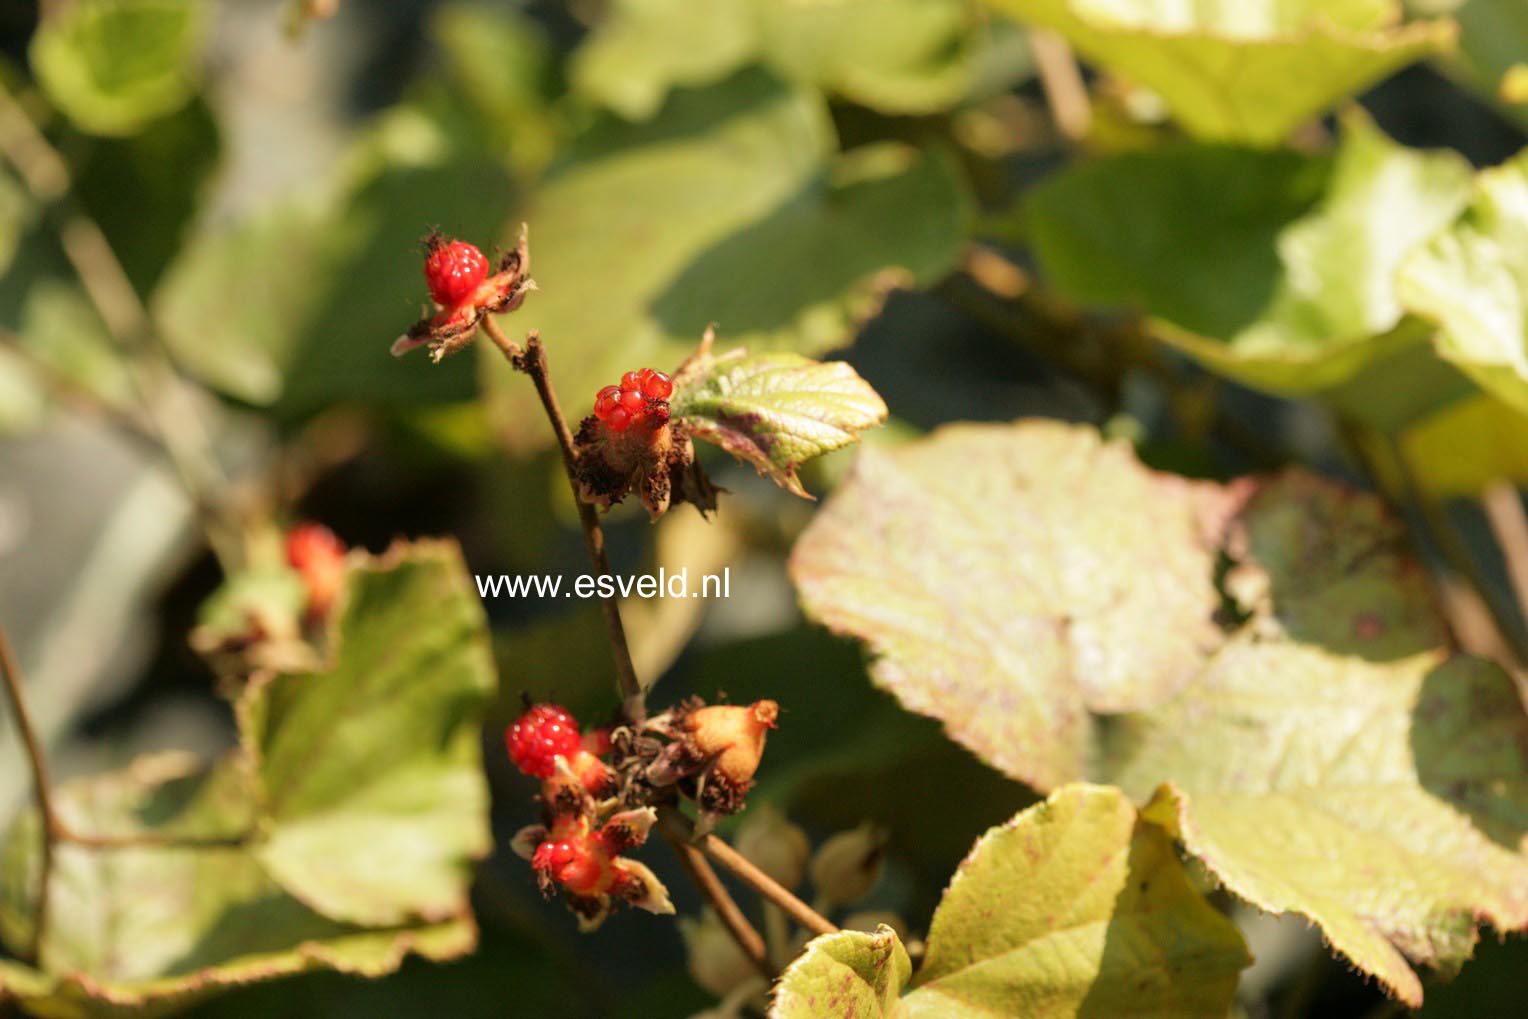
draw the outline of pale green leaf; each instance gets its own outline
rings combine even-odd
[[[1439,330],[1435,340],[1438,352],[1485,387],[1521,411],[1528,412],[1528,152],[1502,165],[1479,173],[1472,202],[1457,223],[1414,254],[1404,263],[1398,283],[1402,300],[1410,310],[1437,323]]]
[[[1029,236],[1046,271],[1060,289],[1084,301],[1136,307],[1147,315],[1151,332],[1217,371],[1250,385],[1283,394],[1324,389],[1352,377],[1377,357],[1425,337],[1418,323],[1406,321],[1393,281],[1405,256],[1451,221],[1468,198],[1469,168],[1461,158],[1448,152],[1419,152],[1399,147],[1359,114],[1344,118],[1341,143],[1332,162],[1289,153],[1188,146],[1127,154],[1083,165],[1035,189],[1026,208]]]
[[[942,718],[952,736],[1007,773],[1046,788],[1068,770],[1118,784],[1141,800],[1164,788],[1151,816],[1170,826],[1230,889],[1266,909],[1299,913],[1319,925],[1331,945],[1409,1005],[1421,1001],[1421,985],[1408,960],[1448,971],[1468,956],[1480,920],[1506,931],[1528,927],[1528,723],[1510,677],[1495,666],[1450,656],[1448,636],[1419,565],[1406,553],[1405,532],[1377,499],[1299,472],[1217,486],[1152,474],[1135,464],[1123,446],[1100,447],[1091,430],[1033,424],[951,427],[890,454],[865,458],[798,543],[792,566],[808,614],[864,641],[878,657],[871,673],[913,709]],[[1022,625],[1051,601],[1053,632],[1070,636],[1091,622],[1093,641],[1116,651],[1128,678],[1162,666],[1161,639],[1127,613],[1115,622],[1070,607],[1071,592],[1053,579],[1058,561],[1081,588],[1105,590],[1110,607],[1157,599],[1156,627],[1168,636],[1197,631],[1198,639],[1169,660],[1174,681],[1160,697],[1103,711],[1086,698],[1091,669],[1055,670],[1041,686],[1029,678],[1058,655],[1056,639]],[[1149,656],[1130,670],[1137,646]],[[1138,526],[1156,540],[1143,549]]]
[[[780,353],[751,356],[741,349],[718,357],[711,355],[708,343],[675,375],[671,411],[692,436],[716,444],[797,495],[808,497],[795,473],[802,464],[818,456],[857,442],[861,431],[883,422],[888,410],[879,395],[846,362],[817,362],[796,354]]]
[[[955,874],[932,920],[925,959],[906,1002],[908,1019],[933,1019],[944,1016],[1044,1019],[1124,1016],[1166,1019],[1224,1019],[1241,970],[1252,961],[1235,926],[1203,900],[1184,874],[1170,839],[1159,827],[1138,822],[1135,809],[1117,788],[1070,784],[981,838]]]
[[[1393,0],[1212,0],[1192,4],[1164,3],[1159,0],[987,0],[988,4],[1025,22],[1059,31],[1087,59],[1159,94],[1180,123],[1195,137],[1270,146],[1282,141],[1294,128],[1405,65],[1451,47],[1458,29],[1447,19],[1399,24],[1399,7]]]
[[[152,120],[178,109],[193,95],[206,5],[190,0],[77,0],[43,20],[30,45],[30,64],[49,97],[81,130],[102,135],[128,135]]]
[[[479,713],[496,686],[484,612],[455,545],[423,542],[398,546],[378,559],[351,561],[343,599],[327,635],[328,668],[311,674],[276,674],[256,677],[239,701],[240,736],[255,758],[263,811],[258,856],[283,887],[324,915],[348,922],[381,925],[450,918],[465,911],[471,862],[488,851],[487,792],[480,764]]]
[[[576,415],[589,406],[596,391],[637,366],[670,370],[688,354],[708,324],[751,351],[788,350],[809,355],[847,343],[860,322],[876,312],[892,285],[927,285],[948,270],[956,256],[967,213],[964,186],[950,159],[939,153],[879,144],[836,158],[832,129],[820,99],[753,71],[713,88],[676,93],[658,118],[640,126],[606,120],[582,140],[575,154],[534,193],[525,216],[530,225],[533,274],[539,286],[512,320],[517,328],[541,331],[558,385]],[[507,440],[533,447],[549,440],[533,390],[506,370],[501,357],[485,343],[482,364]]]
[[[374,977],[393,971],[410,951],[441,960],[471,951],[477,932],[466,912],[427,926],[370,930],[334,923],[309,910],[272,882],[240,837],[249,834],[253,801],[245,763],[233,757],[207,772],[181,754],[140,758],[126,771],[66,784],[57,790],[58,808],[73,830],[98,835],[227,840],[227,844],[161,845],[104,849],[60,846],[50,889],[50,919],[39,969],[0,962],[0,1001],[11,995],[32,1013],[69,1018],[168,1014],[227,988],[320,968]],[[4,843],[0,883],[0,930],[11,950],[22,951],[32,940],[40,827],[31,809],[13,825]]]
[[[897,1000],[912,971],[909,957],[895,931],[883,924],[875,933],[847,930],[814,938],[780,977],[768,1015],[772,1019],[823,1019],[840,1016],[853,1016],[865,1019],[895,1019],[903,1014]]]
[[[792,82],[817,88],[889,114],[929,114],[960,102],[969,90],[986,35],[979,19],[973,17],[964,0],[842,0],[781,3],[776,0],[717,0],[697,6],[680,0],[621,0],[573,56],[571,73],[574,89],[630,119],[647,119],[656,113],[671,89],[713,83],[751,62],[759,62]]]
[[[875,659],[871,674],[910,710],[943,719],[951,735],[998,768],[1044,790],[1082,776],[1094,725],[1087,709],[1120,710],[1157,703],[1191,678],[1205,648],[1218,641],[1213,615],[1220,597],[1209,583],[1216,554],[1200,523],[1213,489],[1145,471],[1122,444],[1103,445],[1093,432],[1034,421],[1018,428],[951,426],[891,453],[865,449],[849,478],[820,512],[793,552],[791,567],[806,613],[834,630],[866,640]]]

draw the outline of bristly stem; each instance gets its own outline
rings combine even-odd
[[[706,898],[741,949],[766,980],[773,981],[778,975],[771,961],[765,941],[721,883],[719,878],[703,854],[694,844],[665,828],[663,833],[693,882]]]
[[[587,550],[596,574],[603,576],[612,575],[604,535],[595,507],[584,501],[579,494],[576,472],[577,456],[571,433],[550,380],[545,349],[536,331],[529,332],[523,349],[507,337],[493,319],[485,316],[482,324],[486,333],[514,368],[531,378],[556,437],[580,521]],[[601,607],[612,652],[624,713],[633,724],[639,726],[645,718],[644,692],[636,673],[617,602],[613,595],[600,598]]]
[[[27,708],[19,665],[4,627],[0,624],[0,670],[3,674],[6,693],[32,769],[34,793],[42,825],[43,844],[36,896],[37,901],[31,944],[28,951],[28,962],[38,963],[48,921],[48,894],[53,866],[55,845],[61,828],[54,806],[45,755]]]
[[[815,934],[832,934],[839,930],[835,925],[780,884],[720,838],[708,833],[697,840],[694,823],[674,807],[666,805],[657,808],[659,822],[665,834],[693,846],[725,868],[767,900],[774,903],[800,925]]]

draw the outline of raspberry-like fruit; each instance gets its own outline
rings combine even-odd
[[[424,264],[424,272],[432,299],[444,307],[456,305],[472,295],[488,276],[489,262],[479,248],[469,242],[442,239],[431,246]]]
[[[644,396],[654,400],[667,400],[672,393],[673,387],[669,376],[663,372],[648,368],[641,371],[641,390]]]
[[[577,721],[568,710],[556,704],[539,704],[531,707],[516,721],[510,725],[506,733],[506,743],[511,760],[522,773],[545,780],[551,778],[555,771],[555,758],[560,755],[571,761],[582,748],[582,739]]]
[[[317,618],[326,614],[337,596],[344,580],[346,545],[327,526],[314,522],[306,522],[293,527],[287,534],[285,550],[288,564],[300,574],[307,589],[307,611],[310,618]]]
[[[572,838],[545,842],[537,848],[532,860],[532,867],[547,879],[561,885],[574,895],[589,896],[601,894],[608,890],[616,877],[610,866],[610,859],[602,844],[588,834]]]

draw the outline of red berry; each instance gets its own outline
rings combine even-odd
[[[311,618],[326,614],[343,584],[346,546],[330,529],[316,522],[306,522],[293,527],[288,533],[286,541],[287,562],[300,573],[307,589],[307,610]]]
[[[646,368],[642,382],[642,392],[646,397],[656,400],[665,400],[671,395],[673,387],[669,378],[665,373]]]
[[[639,371],[628,371],[622,376],[621,383],[621,389],[627,391],[639,391],[641,387],[641,377]]]
[[[576,895],[589,896],[603,893],[613,881],[614,874],[609,865],[609,858],[602,845],[586,834],[575,838],[543,842],[533,854],[532,867]]]
[[[606,424],[613,432],[624,432],[632,422],[632,415],[624,407],[616,406],[605,419]]]
[[[625,390],[620,393],[619,400],[619,405],[635,417],[646,410],[646,401],[641,392],[633,390]]]
[[[607,418],[611,410],[614,409],[621,394],[619,387],[613,385],[604,387],[597,394],[594,407],[594,412],[597,418],[603,420]]]
[[[560,755],[569,760],[582,748],[582,739],[576,719],[563,707],[553,704],[539,704],[532,707],[507,729],[506,743],[511,760],[519,770],[530,776],[545,779],[551,778],[555,772],[555,758]]]
[[[477,247],[467,242],[455,240],[434,245],[430,250],[424,263],[424,272],[431,296],[438,304],[448,307],[458,304],[472,294],[487,277],[489,268],[488,260]]]

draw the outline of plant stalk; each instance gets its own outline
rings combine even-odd
[[[556,437],[580,521],[586,547],[595,572],[602,576],[612,575],[605,539],[595,508],[580,497],[576,473],[577,455],[572,436],[550,380],[544,345],[535,331],[528,333],[524,349],[508,338],[493,319],[485,316],[482,326],[490,339],[514,368],[531,378]],[[644,692],[635,670],[617,601],[613,595],[599,599],[615,665],[618,687],[626,717],[636,727],[645,720]]]
[[[43,840],[32,937],[26,961],[38,965],[49,917],[49,891],[54,861],[55,846],[62,828],[55,810],[45,754],[32,722],[25,697],[20,667],[4,627],[0,624],[0,671],[3,675],[6,692],[32,771],[34,794],[42,824]]]
[[[711,905],[738,945],[766,980],[772,981],[779,975],[772,963],[764,940],[725,888],[702,852],[692,843],[665,827],[663,833],[689,876]]]

